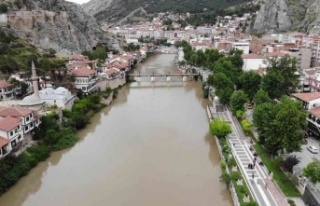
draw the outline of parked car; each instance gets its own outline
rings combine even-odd
[[[318,148],[314,146],[308,146],[307,149],[312,153],[317,154],[318,152]]]

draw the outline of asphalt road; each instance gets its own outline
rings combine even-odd
[[[314,146],[318,148],[319,148],[319,140],[314,139],[309,137],[307,140],[308,140],[308,144],[304,145],[302,145],[302,150],[301,152],[297,152],[291,153],[297,156],[300,161],[301,162],[297,165],[301,168],[303,168],[307,166],[310,162],[315,161],[320,161],[320,154],[314,154],[310,152],[307,148],[307,146]]]

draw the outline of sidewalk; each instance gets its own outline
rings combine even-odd
[[[253,169],[249,169],[248,166],[249,163],[253,163],[254,159],[253,153],[249,150],[250,144],[250,140],[246,138],[238,121],[231,113],[228,109],[223,112],[217,113],[218,117],[223,120],[227,121],[230,125],[232,129],[232,133],[226,138],[231,148],[232,153],[236,160],[239,166],[245,180],[253,196],[258,204],[262,206],[286,206],[288,205],[287,201],[285,197],[274,182],[269,179],[268,172],[264,166],[261,166],[257,163],[261,161],[257,157],[256,165]],[[253,172],[254,174],[254,179],[253,176]]]

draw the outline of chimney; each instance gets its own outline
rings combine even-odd
[[[38,97],[39,97],[39,91],[38,78],[36,72],[36,68],[33,60],[32,63],[32,75],[31,79],[32,81],[34,94]]]

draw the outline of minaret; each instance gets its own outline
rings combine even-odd
[[[38,77],[36,73],[36,68],[33,60],[32,62],[32,74],[31,78],[33,86],[33,89],[35,96],[39,97],[39,88],[38,81]]]

